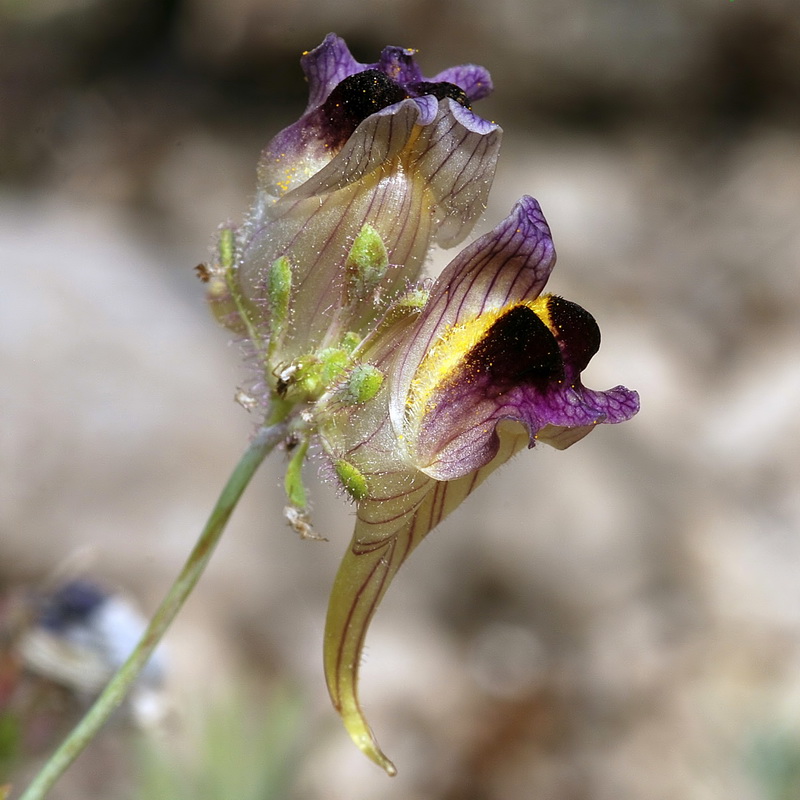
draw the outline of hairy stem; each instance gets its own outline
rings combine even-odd
[[[280,422],[260,429],[232,472],[203,530],[183,568],[156,612],[136,648],[117,672],[86,714],[51,757],[19,800],[41,800],[57,780],[89,743],[116,708],[120,705],[204,571],[234,509],[246,487],[264,459],[286,435],[288,423]]]

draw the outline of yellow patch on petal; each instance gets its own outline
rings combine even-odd
[[[524,306],[532,310],[552,333],[556,333],[549,311],[551,295],[544,295],[532,300],[487,310],[467,321],[446,329],[427,353],[417,370],[406,401],[406,422],[414,429],[424,417],[438,389],[456,374],[466,355],[481,342],[491,327],[511,310],[519,306]]]
[[[549,294],[539,296],[536,300],[525,303],[524,304],[536,313],[540,320],[546,325],[554,335],[558,335],[558,330],[553,321],[551,315],[551,306],[554,296]]]
[[[275,169],[280,169],[281,163],[285,163],[285,171],[274,179],[274,185],[278,192],[279,197],[287,193],[292,189],[300,185],[318,172],[331,161],[335,154],[327,145],[323,145],[324,150],[329,150],[324,155],[316,156],[308,153],[302,158],[298,158],[284,152],[274,159]]]

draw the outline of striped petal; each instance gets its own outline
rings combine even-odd
[[[500,428],[500,446],[493,461],[471,475],[449,482],[437,481],[415,470],[399,469],[394,472],[376,472],[365,475],[371,490],[369,496],[358,504],[355,532],[335,579],[328,607],[324,643],[324,660],[326,679],[331,698],[353,740],[366,755],[390,774],[395,774],[395,767],[380,749],[361,709],[358,696],[358,678],[367,630],[379,603],[400,567],[425,536],[454,509],[498,466],[504,463],[527,443],[528,436],[515,425]]]
[[[408,460],[426,474],[439,480],[454,480],[490,463],[500,448],[496,427],[504,418],[521,422],[528,431],[530,446],[539,438],[561,449],[579,439],[599,423],[616,423],[628,419],[638,411],[638,395],[620,386],[605,393],[584,389],[579,375],[600,346],[600,331],[594,319],[579,306],[552,295],[539,296],[556,259],[551,237],[537,202],[524,197],[504,222],[459,255],[440,276],[393,374],[391,412],[398,439],[404,443]]]
[[[523,197],[515,206],[510,215],[492,231],[465,248],[445,269],[435,282],[427,305],[394,369],[391,405],[391,414],[396,431],[402,432],[407,397],[421,362],[434,347],[443,332],[474,319],[483,313],[498,310],[511,303],[530,297],[537,297],[545,285],[555,262],[555,252],[550,232],[539,205],[533,198]]]
[[[470,113],[469,104],[489,94],[493,88],[489,72],[475,64],[448,68],[431,79],[425,79],[414,59],[415,50],[397,47],[385,47],[377,63],[363,64],[353,58],[343,39],[330,33],[317,48],[303,55],[301,65],[309,85],[309,100],[305,111],[299,120],[279,133],[264,150],[259,166],[259,187],[261,192],[278,197],[299,186],[334,158],[361,121],[407,98],[434,100],[433,112],[438,100],[458,96],[445,88],[449,85],[461,95],[461,105],[468,114],[461,114],[468,127],[482,126],[488,131],[498,127]],[[431,102],[421,102],[422,118],[419,124],[428,124],[424,109],[430,114]],[[352,91],[342,92],[348,85]]]
[[[346,258],[359,232],[368,224],[383,241],[391,268],[380,286],[380,297],[386,302],[418,277],[432,243],[450,247],[466,238],[485,206],[496,166],[502,132],[498,126],[475,115],[469,106],[472,97],[483,97],[491,83],[484,69],[465,65],[443,73],[450,81],[425,80],[413,59],[413,51],[387,47],[376,65],[355,62],[341,39],[331,35],[315,50],[303,57],[303,66],[310,83],[310,104],[299,121],[279,134],[264,151],[259,168],[259,194],[238,239],[237,284],[256,330],[270,328],[269,304],[265,299],[270,269],[277,259],[285,257],[292,270],[291,326],[281,340],[280,362],[288,362],[334,341],[350,328],[360,333],[376,312],[372,305],[366,303],[353,319],[348,307]]]

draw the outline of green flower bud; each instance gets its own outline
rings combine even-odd
[[[267,294],[269,306],[271,334],[270,341],[272,350],[285,331],[288,320],[291,296],[292,282],[292,270],[290,262],[284,255],[274,261],[267,275]]]
[[[355,367],[350,374],[345,391],[345,402],[354,404],[367,402],[375,397],[383,384],[384,376],[380,370],[369,364],[360,364]]]
[[[282,372],[279,376],[279,380],[285,380],[287,384],[295,386],[300,395],[308,399],[317,399],[338,380],[350,364],[350,355],[345,349],[331,347],[322,350],[314,356],[309,356],[299,359]]]
[[[340,377],[347,367],[349,363],[349,354],[344,350],[340,348],[327,348],[318,354],[320,368],[319,377],[322,391],[326,389]]]
[[[346,260],[347,282],[347,293],[349,301],[362,299],[373,289],[378,285],[385,274],[389,264],[387,251],[384,242],[375,228],[370,223],[365,223],[356,237]]]
[[[220,324],[240,335],[247,335],[248,331],[247,325],[241,314],[241,306],[232,288],[232,274],[235,264],[235,229],[231,227],[222,227],[219,232],[216,247],[216,257],[212,262],[198,270],[199,277],[207,284],[206,294],[207,300],[214,316]]]
[[[334,468],[345,490],[356,500],[362,500],[368,495],[368,488],[366,480],[362,473],[352,464],[344,460],[340,459],[334,463]]]

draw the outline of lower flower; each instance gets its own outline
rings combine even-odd
[[[396,770],[377,745],[358,703],[357,683],[366,632],[377,607],[400,566],[423,538],[491,473],[520,450],[541,441],[563,450],[601,424],[626,421],[638,411],[638,395],[623,387],[598,392],[584,387],[579,377],[600,345],[600,330],[590,314],[573,303],[541,292],[556,261],[549,229],[537,201],[525,196],[499,226],[462,251],[434,282],[425,302],[390,308],[382,325],[353,353],[357,363],[316,405],[319,436],[343,485],[357,502],[357,520],[352,542],[342,561],[331,595],[325,633],[324,662],[330,696],[354,742],[391,775]],[[375,377],[374,390],[361,395],[353,389],[354,377],[367,367]]]

